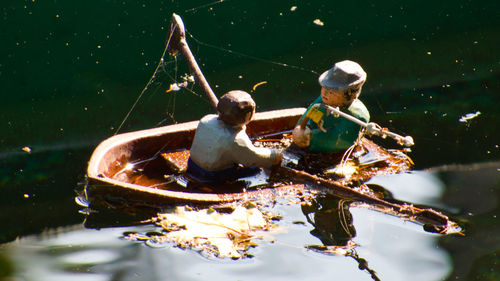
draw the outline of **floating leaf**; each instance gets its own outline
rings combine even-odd
[[[240,258],[246,256],[249,248],[256,245],[252,240],[255,236],[256,230],[266,230],[270,228],[270,219],[251,204],[244,204],[236,207],[232,213],[222,213],[218,212],[212,208],[199,210],[189,210],[184,207],[177,207],[173,213],[160,213],[156,219],[156,223],[162,227],[166,232],[161,239],[164,242],[174,242],[178,247],[195,249],[207,254],[218,257]]]

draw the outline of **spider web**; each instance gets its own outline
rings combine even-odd
[[[125,124],[130,121],[132,115],[136,120],[137,110],[140,106],[147,107],[146,104],[156,108],[163,106],[160,120],[155,124],[149,124],[149,127],[158,126],[176,123],[176,100],[178,95],[183,97],[187,95],[195,96],[200,99],[205,99],[199,88],[196,92],[194,86],[195,82],[193,77],[189,72],[188,67],[180,53],[175,55],[169,53],[169,46],[171,43],[171,38],[167,37],[165,47],[159,60],[154,72],[131,106],[114,133],[116,135],[123,129]],[[317,75],[318,73],[312,70],[297,66],[285,63],[261,58],[245,54],[240,52],[204,42],[198,39],[192,34],[186,30],[186,34],[191,40],[191,42],[196,44],[198,48],[210,48],[237,57],[243,57],[251,60],[263,62],[269,64],[276,65],[280,67],[302,71]],[[164,102],[158,100],[158,96],[163,97],[167,97],[168,101]],[[153,109],[147,108],[146,110],[150,114]],[[255,85],[255,87],[266,82],[262,82]],[[223,2],[218,0],[216,3]]]
[[[114,134],[118,134],[124,126],[135,113],[140,104],[151,103],[158,103],[154,100],[159,95],[165,95],[169,98],[165,105],[164,112],[161,120],[154,125],[158,126],[177,122],[175,118],[176,106],[176,99],[177,95],[183,95],[187,94],[194,95],[201,98],[203,96],[194,91],[194,79],[189,73],[186,66],[182,61],[182,55],[169,53],[170,38],[167,38],[166,44],[158,63],[153,74],[143,88],[115,131]]]

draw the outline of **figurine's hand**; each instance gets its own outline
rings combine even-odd
[[[381,127],[377,124],[373,122],[369,122],[366,127],[366,134],[370,135],[374,135],[380,133],[381,131]]]
[[[283,155],[282,151],[278,151],[275,153],[277,153],[276,157],[272,165],[272,166],[276,166],[281,164],[283,157]]]
[[[311,133],[309,128],[305,127],[303,130],[300,126],[296,126],[293,131],[292,135],[292,139],[295,144],[299,147],[301,148],[305,148],[309,146],[310,144]]]

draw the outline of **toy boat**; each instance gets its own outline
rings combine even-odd
[[[165,208],[178,203],[202,205],[222,204],[237,201],[262,200],[272,201],[285,195],[302,196],[319,191],[353,201],[359,201],[388,210],[405,218],[432,225],[438,232],[445,231],[455,224],[446,216],[431,209],[421,209],[406,203],[400,204],[386,201],[383,194],[378,194],[363,183],[376,175],[397,173],[409,170],[413,163],[402,150],[389,150],[381,147],[364,137],[360,137],[352,150],[347,153],[311,153],[295,148],[291,140],[291,132],[306,109],[302,108],[293,108],[257,113],[246,127],[247,134],[254,141],[254,145],[276,147],[283,149],[286,161],[282,161],[281,166],[262,170],[259,175],[229,183],[211,184],[198,182],[185,173],[190,148],[199,121],[184,123],[116,135],[104,140],[94,151],[89,162],[87,173],[87,183],[83,192],[77,199],[91,210],[104,206],[119,207],[129,211],[144,207],[149,210]],[[181,52],[197,82],[206,94],[212,106],[216,107],[217,99],[198,66],[186,42],[183,23],[179,16],[174,14],[166,49],[172,53]],[[398,139],[413,145],[411,137],[402,138],[396,135]],[[380,136],[391,136],[386,132],[381,132]]]
[[[303,185],[289,184],[293,179],[285,179],[280,183],[276,181],[258,185],[253,189],[246,182],[242,181],[232,184],[209,185],[196,182],[183,173],[189,156],[189,150],[198,122],[195,121],[116,135],[100,143],[93,153],[89,162],[87,173],[87,185],[84,192],[88,202],[125,203],[129,205],[159,207],[178,202],[208,203],[227,202],[262,196],[267,192],[280,192],[286,189],[303,189]],[[280,143],[289,138],[290,132],[304,112],[304,107],[256,113],[253,120],[247,125],[247,135],[256,142]],[[365,151],[363,156],[370,155],[378,161],[371,159],[364,163],[358,163],[362,169],[352,175],[350,180],[343,178],[337,179],[344,184],[364,182],[374,175],[407,171],[411,165],[408,158],[382,148],[367,139],[362,139],[362,146]],[[332,159],[332,157],[323,155],[324,159]],[[340,159],[342,155],[338,155],[336,159]]]

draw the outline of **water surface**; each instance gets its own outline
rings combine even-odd
[[[449,1],[334,3],[329,1],[249,2],[228,0],[223,2],[187,1],[88,1],[84,4],[56,1],[7,1],[1,10],[0,82],[3,100],[0,106],[0,185],[3,195],[0,199],[1,242],[0,275],[29,280],[205,280],[212,278],[223,280],[347,280],[372,280],[369,271],[357,269],[362,258],[381,280],[498,280],[498,258],[499,142],[498,124],[500,54],[494,47],[499,45],[500,27],[497,1]],[[351,59],[359,62],[369,74],[361,98],[369,108],[373,120],[399,133],[412,135],[417,143],[410,155],[416,163],[415,172],[372,179],[376,183],[390,190],[396,198],[441,209],[465,226],[465,236],[445,236],[424,231],[421,226],[362,207],[350,207],[359,258],[323,254],[307,250],[304,245],[322,245],[299,205],[276,206],[276,211],[284,215],[279,224],[288,231],[276,235],[274,242],[263,240],[253,251],[254,258],[234,261],[208,259],[195,252],[167,246],[160,249],[121,239],[122,233],[154,226],[90,229],[83,226],[84,217],[74,202],[75,189],[81,189],[88,160],[93,149],[99,142],[113,134],[154,71],[163,50],[171,12],[180,13],[190,34],[189,43],[208,79],[218,96],[231,89],[251,90],[258,82],[267,81],[252,93],[260,111],[308,105],[319,93],[317,75],[339,60]],[[142,99],[123,128],[123,132],[172,123],[167,111],[179,122],[198,119],[212,110],[201,93],[168,95],[152,88]],[[460,117],[480,111],[480,115],[466,122],[459,122]],[[31,147],[31,153],[23,152],[22,147]],[[324,26],[313,23],[320,18]]]

